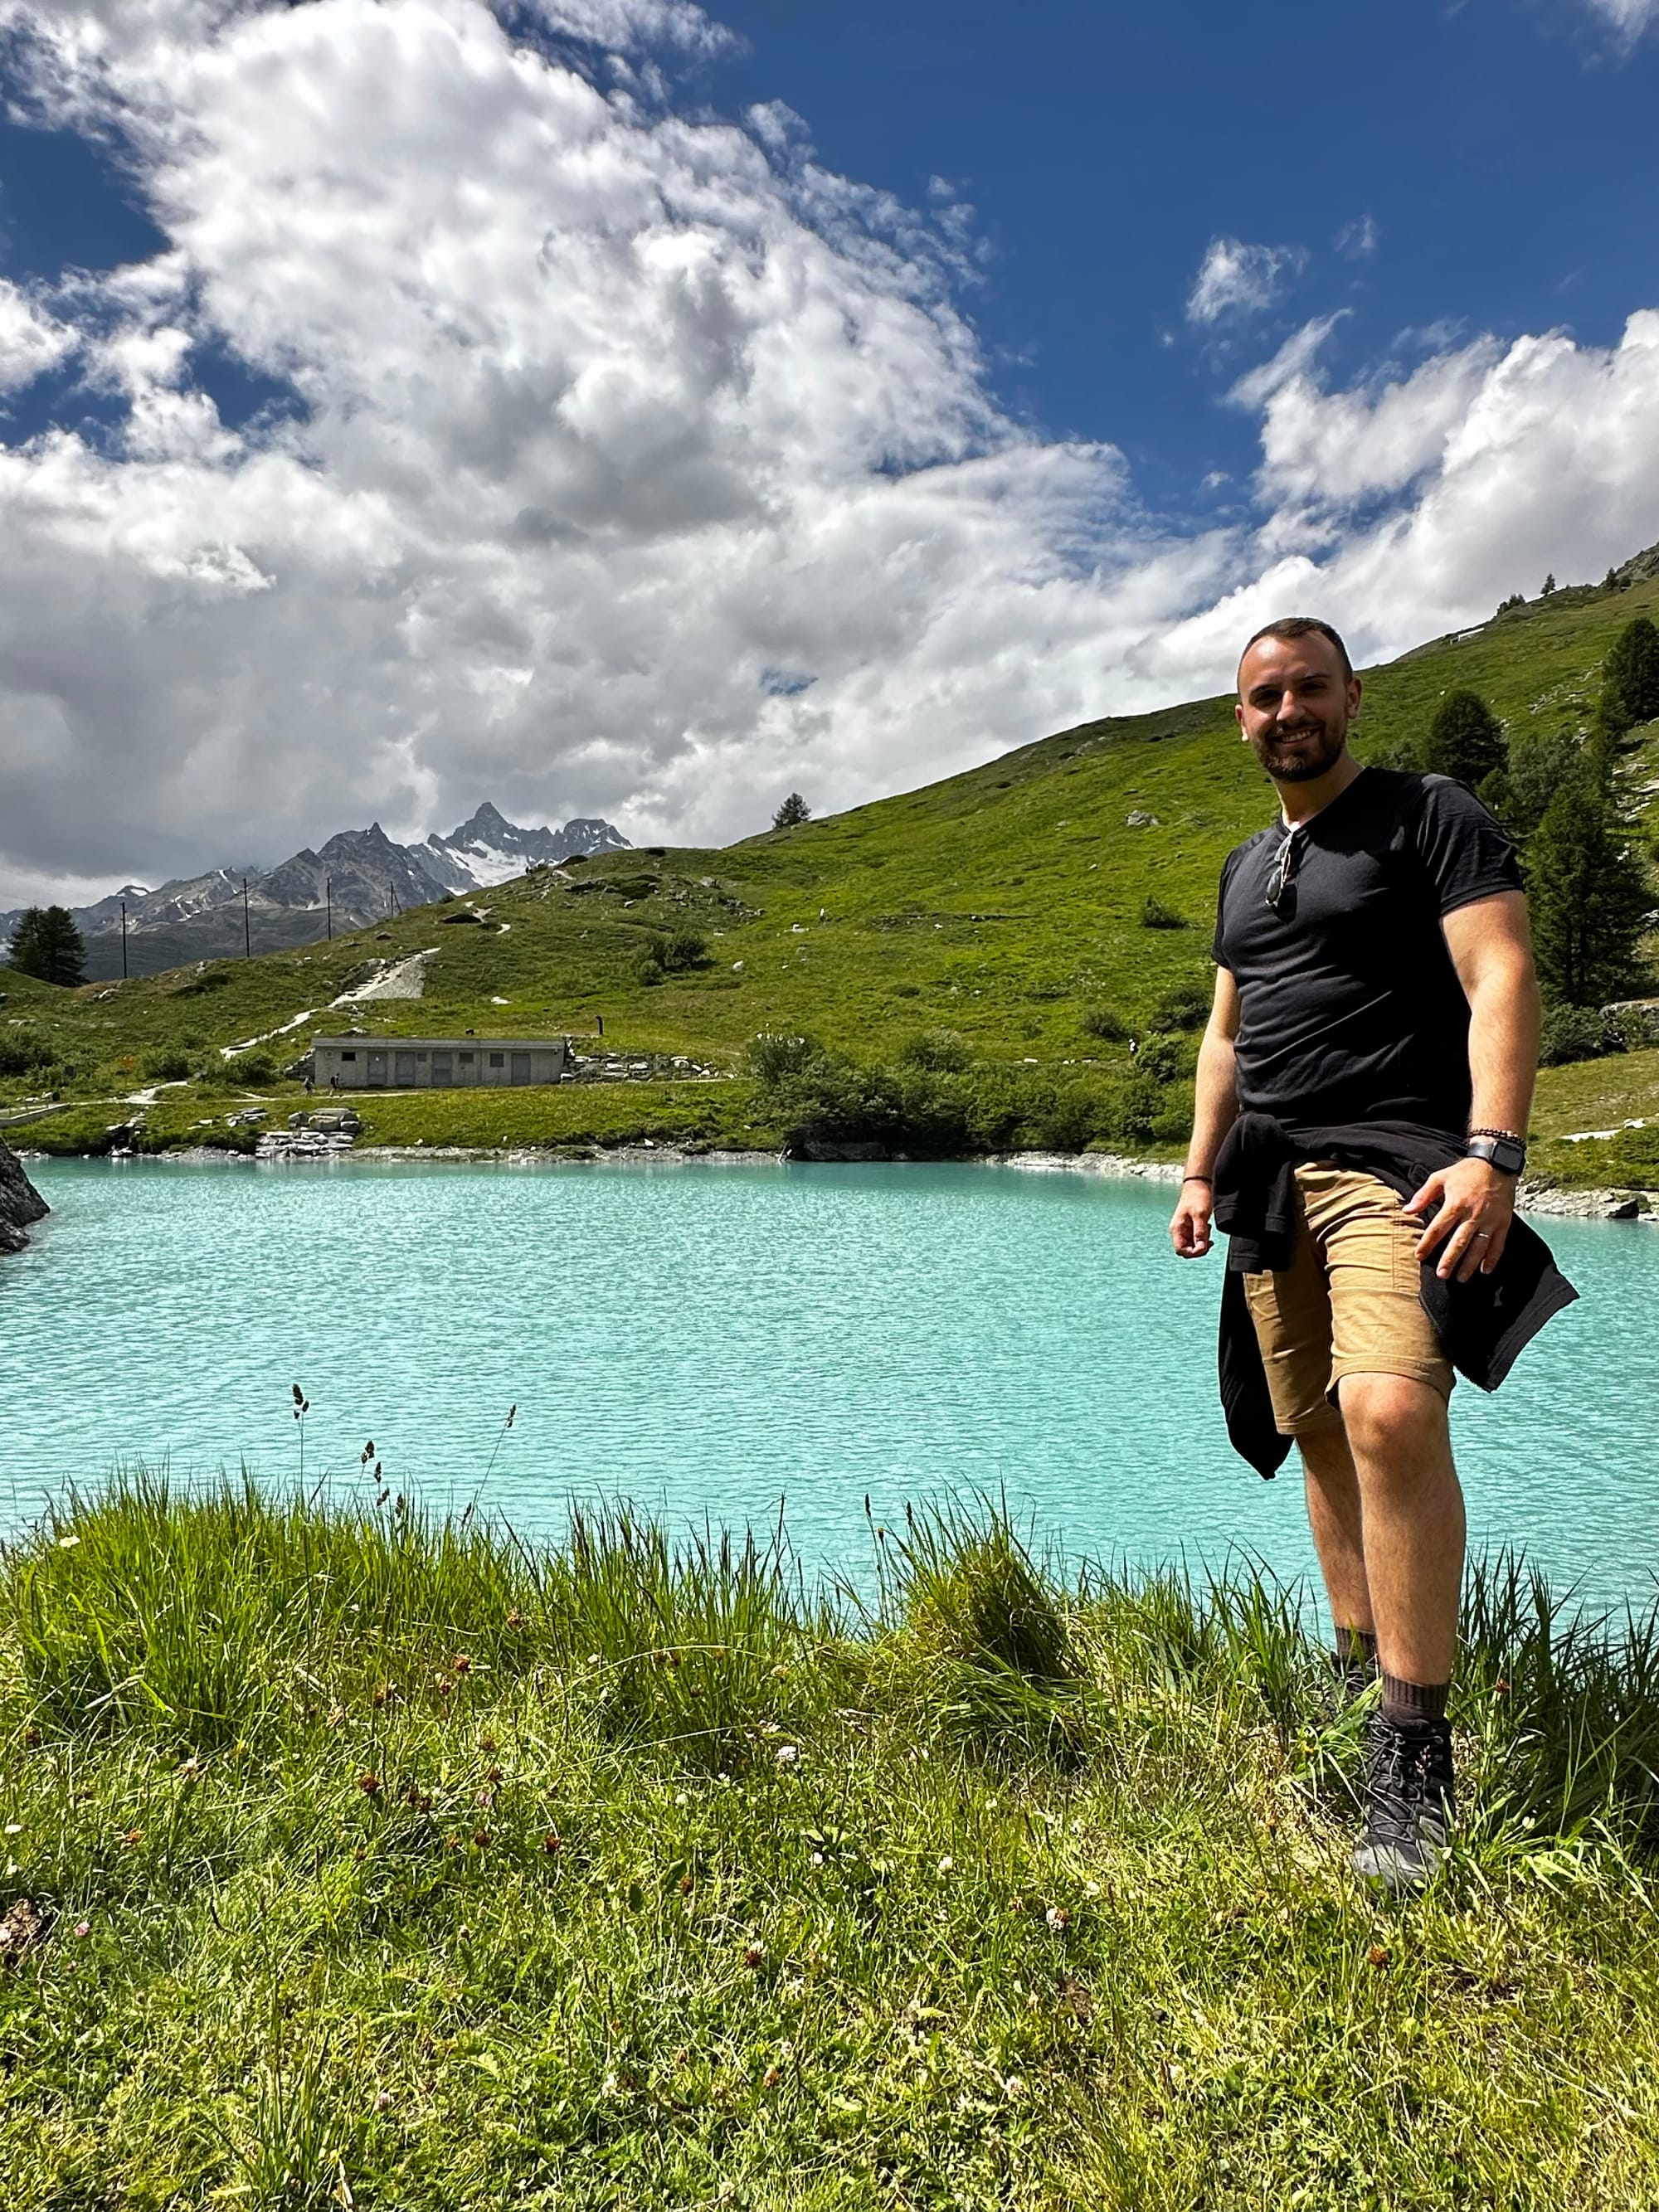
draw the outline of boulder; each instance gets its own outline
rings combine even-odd
[[[27,1226],[44,1218],[51,1211],[28,1179],[15,1152],[0,1139],[0,1254],[22,1250],[28,1242]]]

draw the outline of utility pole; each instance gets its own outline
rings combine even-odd
[[[249,912],[249,896],[247,879],[244,877],[242,883],[245,922],[245,957],[251,957],[251,924]]]
[[[325,902],[327,939],[331,942],[332,931],[331,927],[331,878],[325,877]]]
[[[128,979],[127,922],[126,902],[124,897],[120,902],[122,974],[124,981]]]

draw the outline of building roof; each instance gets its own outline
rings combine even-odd
[[[547,1050],[567,1047],[569,1040],[563,1034],[533,1037],[484,1036],[373,1036],[360,1032],[313,1035],[313,1048],[323,1047],[404,1051],[440,1049]]]

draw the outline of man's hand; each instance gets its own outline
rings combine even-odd
[[[1184,1182],[1169,1228],[1176,1255],[1186,1259],[1205,1256],[1212,1248],[1212,1239],[1211,1226],[1212,1192],[1208,1181],[1188,1179]]]
[[[1516,1179],[1480,1158],[1465,1158],[1431,1176],[1403,1208],[1407,1215],[1420,1216],[1434,1209],[1415,1249],[1419,1261],[1429,1259],[1437,1245],[1444,1245],[1436,1271],[1439,1278],[1467,1282],[1477,1273],[1492,1273],[1502,1255],[1514,1214]]]

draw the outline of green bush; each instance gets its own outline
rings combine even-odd
[[[900,1047],[898,1055],[901,1064],[939,1073],[961,1073],[971,1064],[972,1054],[966,1040],[957,1032],[941,1028],[921,1030],[907,1038]]]
[[[1186,917],[1154,895],[1148,895],[1143,904],[1140,919],[1143,927],[1161,930],[1184,930],[1191,926]]]
[[[647,959],[653,961],[664,974],[684,972],[704,964],[708,957],[706,939],[698,932],[689,927],[678,927],[671,932],[656,933],[652,938]]]
[[[47,1036],[30,1027],[22,1026],[0,1030],[0,1079],[20,1077],[54,1066],[57,1060],[57,1048]]]
[[[1079,1025],[1085,1034],[1105,1042],[1125,1042],[1133,1033],[1127,1022],[1112,1007],[1098,1005],[1085,1007],[1079,1017]]]
[[[188,1079],[191,1073],[191,1063],[188,1052],[176,1048],[152,1051],[143,1061],[143,1074],[151,1081],[180,1081]]]
[[[746,1053],[750,1073],[763,1087],[770,1090],[799,1075],[821,1057],[821,1048],[811,1037],[802,1035],[762,1034],[752,1039]]]
[[[1624,1052],[1642,1041],[1635,1023],[1628,1018],[1605,1013],[1601,1009],[1576,1006],[1554,998],[1546,998],[1540,1036],[1540,1061],[1542,1066],[1553,1066]]]
[[[653,988],[663,982],[665,972],[662,963],[653,954],[648,953],[641,957],[635,963],[632,972],[635,981],[642,988]]]
[[[1155,1006],[1151,1024],[1154,1030],[1164,1032],[1194,1030],[1203,1027],[1208,1019],[1211,1004],[1210,994],[1196,985],[1179,987],[1164,994]]]
[[[1191,1072],[1190,1053],[1175,1036],[1164,1035],[1151,1038],[1139,1053],[1136,1060],[1137,1072],[1161,1085],[1175,1082]]]

